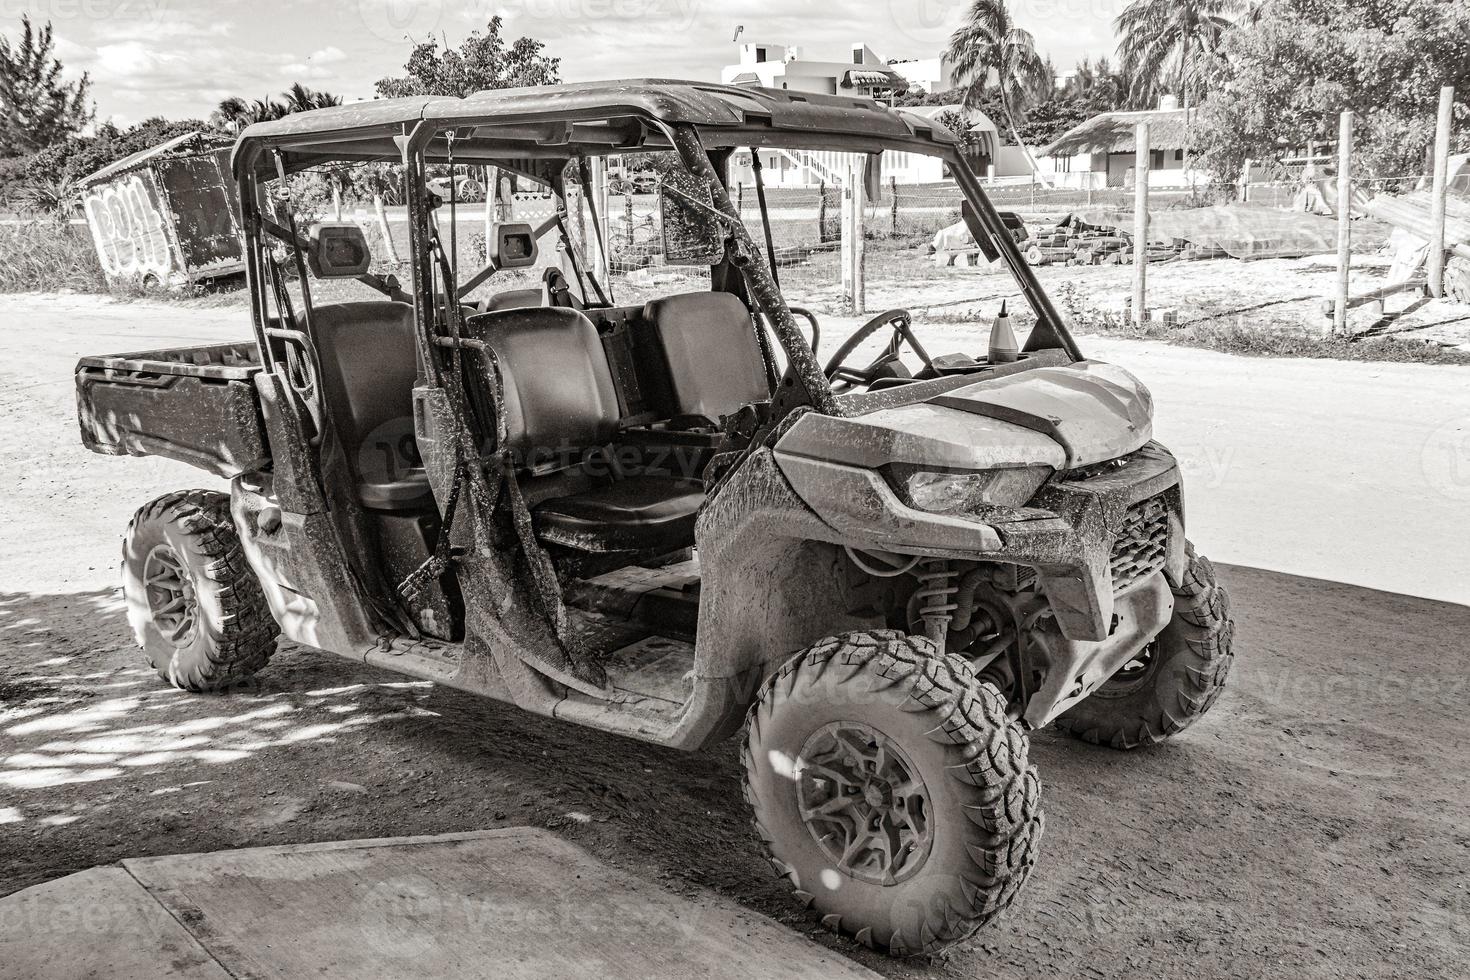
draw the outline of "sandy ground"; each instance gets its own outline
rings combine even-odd
[[[823,941],[890,976],[1463,977],[1470,951],[1470,737],[1464,724],[1470,627],[1470,376],[1464,368],[1252,360],[1152,344],[1083,338],[1084,349],[1141,374],[1156,395],[1159,433],[1185,460],[1191,536],[1218,560],[1236,602],[1239,657],[1230,690],[1207,719],[1173,744],[1126,756],[1041,731],[1032,740],[1050,819],[1039,868],[1015,909],[971,945],[935,962],[894,962],[824,937]],[[164,687],[134,652],[113,588],[120,536],[131,511],[160,492],[214,481],[169,462],[91,457],[77,444],[70,374],[76,356],[246,336],[240,311],[102,304],[85,298],[0,298],[0,452],[11,463],[0,520],[0,894],[122,857],[282,843],[535,825],[548,827],[605,858],[697,900],[711,889],[801,929],[813,929],[759,859],[747,825],[734,744],[687,756],[527,716],[507,707],[406,680],[315,651],[286,646],[252,689],[228,698],[189,696]],[[964,349],[976,344],[953,324],[941,332]]]

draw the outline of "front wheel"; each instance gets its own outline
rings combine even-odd
[[[1095,692],[1056,719],[1058,728],[1086,741],[1125,750],[1156,744],[1188,728],[1211,708],[1222,693],[1233,659],[1234,626],[1228,592],[1217,582],[1215,571],[1209,559],[1196,555],[1192,545],[1187,545],[1187,569],[1181,586],[1174,590],[1174,616],[1159,635]]]
[[[894,955],[932,953],[964,940],[1010,905],[1031,871],[1044,824],[1035,769],[1027,764],[1028,736],[1006,717],[1006,705],[996,689],[979,682],[963,659],[940,654],[929,640],[892,631],[877,631],[826,638],[788,662],[770,678],[750,715],[744,754],[746,795],[769,862],[826,927]]]
[[[168,494],[147,504],[134,515],[123,545],[122,577],[127,616],[138,643],[159,675],[175,687],[198,692],[219,690],[247,679],[265,665],[275,649],[278,632],[260,585],[247,562],[230,516],[230,497],[213,491],[193,490]]]

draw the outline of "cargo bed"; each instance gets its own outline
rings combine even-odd
[[[253,376],[260,371],[255,345],[252,341],[81,358],[76,369],[78,416],[83,444],[92,451],[108,455],[161,456],[193,465],[227,479],[267,467],[270,459]]]

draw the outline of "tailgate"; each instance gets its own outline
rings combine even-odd
[[[237,343],[82,358],[76,369],[78,413],[82,442],[91,451],[110,455],[161,456],[197,466],[227,479],[266,467],[270,458],[253,377],[260,369],[254,343]]]

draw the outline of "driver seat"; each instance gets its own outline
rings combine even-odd
[[[705,498],[700,482],[658,475],[608,473],[597,452],[617,437],[620,415],[615,385],[596,327],[581,311],[557,307],[499,310],[470,318],[465,327],[492,349],[501,374],[508,449],[513,457],[538,537],[548,543],[585,553],[653,552],[665,553],[694,545],[694,521]]]

